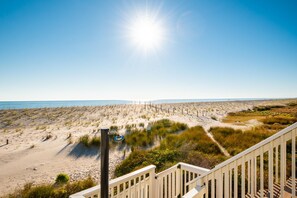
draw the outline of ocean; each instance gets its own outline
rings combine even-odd
[[[103,106],[107,105],[128,104],[135,104],[144,103],[144,101],[140,101],[118,100],[70,100],[64,101],[0,101],[0,110],[11,109],[18,109],[39,108],[50,108],[65,107],[86,106]],[[230,98],[232,99],[170,99],[158,100],[148,101],[155,104],[174,103],[178,103],[199,102],[209,102],[230,101],[239,101],[260,100],[268,100],[264,98],[238,98],[234,99]]]

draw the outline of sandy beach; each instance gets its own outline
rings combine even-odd
[[[120,134],[125,134],[126,131],[125,126],[134,124],[138,127],[143,128],[138,124],[142,123],[146,128],[149,122],[166,118],[171,120],[188,124],[189,127],[200,125],[207,131],[211,126],[229,126],[243,129],[261,124],[253,120],[241,125],[234,125],[220,122],[229,112],[234,112],[244,110],[251,109],[255,106],[266,105],[281,105],[289,102],[290,100],[264,100],[260,101],[238,101],[216,102],[183,103],[150,105],[140,104],[87,107],[52,108],[32,109],[10,110],[0,110],[0,191],[4,194],[9,193],[29,182],[38,183],[54,182],[56,175],[60,173],[66,173],[70,176],[71,180],[76,180],[84,178],[89,175],[99,182],[100,175],[100,150],[95,148],[87,149],[77,143],[80,136],[87,134],[92,135],[100,135],[100,128],[104,127],[117,126]],[[114,167],[130,153],[124,153],[123,149],[114,148],[110,150],[110,177],[113,177]]]

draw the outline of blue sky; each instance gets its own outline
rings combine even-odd
[[[297,97],[297,1],[258,1],[254,0],[242,1],[187,0],[147,1],[56,0],[0,0],[0,100],[64,100],[87,99],[130,99],[134,100],[157,99],[244,98]],[[137,14],[146,10],[156,13],[166,31],[166,37],[159,50],[144,54],[134,46],[126,36],[128,23]]]

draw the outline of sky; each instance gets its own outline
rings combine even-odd
[[[297,1],[251,0],[244,1],[198,0],[143,0],[128,1],[76,0],[0,0],[0,101],[29,100],[96,100],[117,99],[140,100],[169,99],[253,98],[278,98],[297,97]],[[135,44],[131,38],[131,26],[139,15],[147,15],[157,21],[163,32],[161,42],[153,49],[145,51]]]

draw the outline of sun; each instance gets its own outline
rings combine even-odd
[[[162,45],[164,41],[165,37],[165,29],[160,18],[159,20],[155,17],[146,13],[147,14],[140,14],[131,20],[131,22],[128,27],[129,31],[128,36],[133,44],[140,50],[144,51],[145,52],[155,51],[159,49]]]

